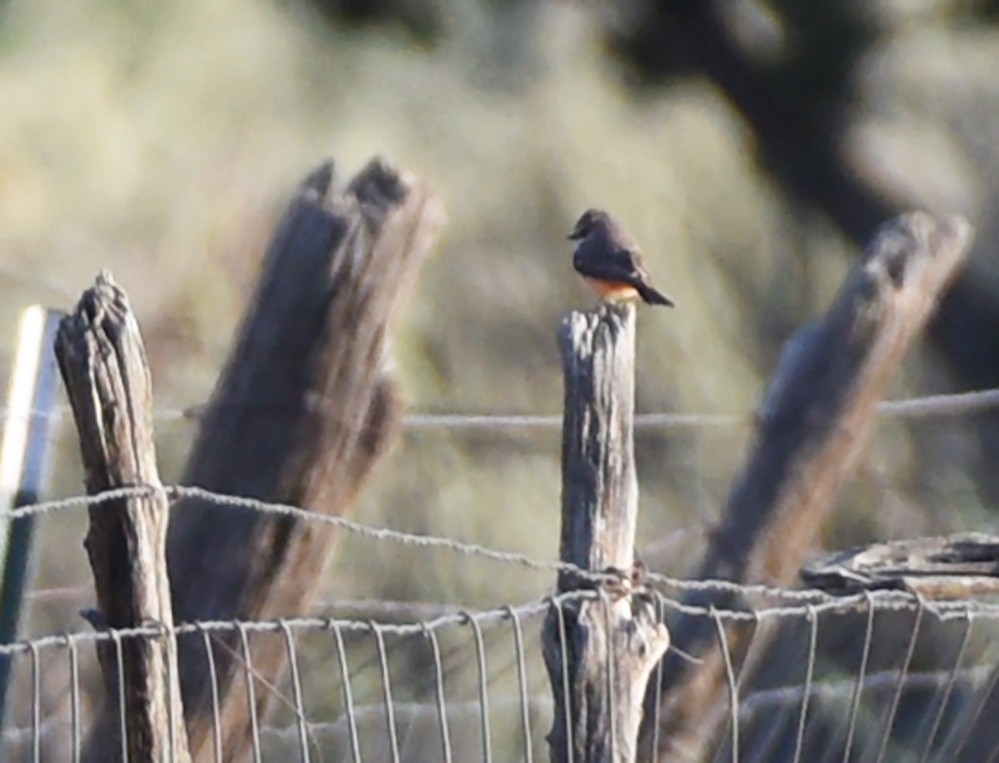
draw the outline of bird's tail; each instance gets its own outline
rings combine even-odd
[[[643,301],[651,305],[661,305],[673,308],[674,304],[671,300],[648,284],[640,283],[636,287]]]

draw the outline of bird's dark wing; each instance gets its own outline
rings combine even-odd
[[[644,268],[640,254],[636,251],[626,248],[609,249],[601,244],[594,242],[584,242],[576,250],[573,260],[574,267],[581,275],[606,281],[618,282],[633,285],[644,283],[649,279]]]

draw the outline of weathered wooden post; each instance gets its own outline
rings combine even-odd
[[[181,482],[216,491],[301,506],[333,517],[346,513],[364,482],[396,437],[403,407],[394,380],[390,340],[406,299],[443,223],[443,209],[425,182],[375,159],[345,185],[335,177],[331,163],[322,165],[303,182],[270,243],[256,292],[247,307],[238,335],[201,423]],[[179,501],[170,526],[167,553],[175,613],[183,621],[288,617],[308,611],[333,553],[336,534],[333,525],[253,512],[234,512],[190,496]],[[192,752],[196,760],[210,759],[217,744],[228,762],[249,760],[255,742],[253,717],[263,718],[288,654],[281,639],[254,639],[251,675],[238,632],[213,634],[210,672],[206,644],[198,634],[179,638],[179,666]]]
[[[563,481],[560,559],[596,575],[592,577],[564,572],[558,577],[559,594],[580,590],[581,594],[553,607],[546,620],[543,637],[544,655],[554,695],[555,716],[549,738],[552,762],[619,763],[634,760],[643,699],[651,672],[670,644],[667,629],[657,621],[655,603],[641,589],[639,576],[635,574],[634,544],[638,507],[638,492],[633,453],[635,307],[604,304],[592,311],[571,313],[563,322],[559,334],[565,382],[562,464]],[[607,573],[606,583],[594,579],[598,573]]]
[[[63,320],[56,336],[56,353],[78,429],[88,495],[123,487],[146,487],[146,493],[101,503],[90,508],[90,527],[85,543],[94,575],[99,614],[93,617],[99,626],[118,629],[157,625],[166,631],[174,627],[165,552],[169,504],[158,477],[153,438],[151,381],[139,330],[125,295],[108,274],[100,274],[95,285],[84,293],[74,313]],[[190,761],[180,696],[175,640],[170,636],[125,638],[99,643],[98,654],[105,680],[107,709],[88,739],[84,759],[92,762],[125,759],[132,761]]]
[[[757,437],[741,474],[735,481],[718,527],[714,530],[695,578],[788,586],[795,578],[806,553],[813,548],[839,489],[859,459],[873,425],[875,409],[904,354],[927,321],[941,295],[965,262],[972,237],[971,227],[961,218],[912,213],[885,224],[846,280],[826,315],[800,331],[787,345],[760,410]],[[716,624],[708,617],[681,617],[673,624],[672,635],[679,649],[700,658],[696,666],[671,655],[664,660],[660,686],[648,690],[641,748],[652,760],[701,759],[716,739],[716,731],[729,715],[730,703],[726,663]],[[685,605],[726,608],[738,603],[733,593],[694,591],[684,597]],[[752,667],[742,664],[750,642],[746,631],[727,636],[731,659],[745,676]],[[775,618],[760,622],[751,635],[757,647],[765,645],[777,630]],[[651,750],[658,735],[658,750]]]

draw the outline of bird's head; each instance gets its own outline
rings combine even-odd
[[[585,211],[578,220],[572,231],[568,237],[571,240],[579,240],[585,238],[594,231],[603,228],[609,227],[610,221],[609,215],[605,211],[593,208]]]

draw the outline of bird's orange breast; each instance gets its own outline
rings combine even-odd
[[[635,299],[639,296],[637,290],[632,286],[626,283],[614,281],[609,281],[583,276],[584,281],[604,300],[626,300]]]

